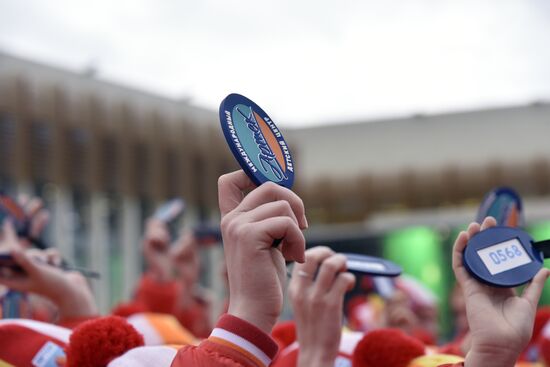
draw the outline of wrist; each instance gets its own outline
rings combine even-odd
[[[148,274],[151,278],[153,280],[158,283],[165,283],[169,282],[173,280],[172,277],[171,270],[170,266],[166,265],[167,266],[156,265],[158,266],[151,266],[149,269]]]
[[[87,288],[81,288],[70,283],[63,285],[57,289],[58,292],[49,298],[55,303],[59,310],[59,316],[61,319],[70,318],[90,317],[99,314],[92,294]]]
[[[473,344],[471,350],[466,354],[464,366],[467,367],[475,367],[479,366],[490,367],[514,367],[517,360],[519,358],[520,352],[516,352],[507,347],[495,347],[481,346]]]
[[[336,356],[333,355],[329,356],[324,353],[324,350],[314,350],[316,351],[310,349],[306,350],[300,346],[300,350],[298,358],[298,363],[297,367],[307,367],[311,366],[322,367],[333,367],[335,362]]]
[[[277,321],[277,317],[267,314],[264,312],[257,310],[253,307],[247,306],[240,306],[234,305],[230,302],[228,314],[239,318],[255,326],[265,333],[267,334],[271,334],[272,329]]]

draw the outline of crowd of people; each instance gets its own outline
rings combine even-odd
[[[471,236],[496,225],[495,219],[489,216],[480,223],[473,222],[457,236],[452,252],[452,263],[456,284],[449,302],[455,314],[455,338],[442,344],[437,334],[438,302],[431,292],[413,279],[405,277],[396,280],[391,295],[380,296],[370,291],[346,301],[346,294],[353,289],[368,289],[369,277],[357,277],[346,270],[346,257],[326,247],[307,248],[303,231],[309,227],[303,202],[293,191],[272,183],[255,186],[243,171],[236,171],[219,177],[218,189],[225,264],[223,275],[227,281],[228,295],[223,314],[211,324],[211,294],[199,285],[199,248],[193,232],[183,232],[178,238],[172,239],[165,223],[153,218],[148,220],[143,238],[143,254],[147,268],[136,286],[133,298],[116,306],[109,315],[100,315],[87,279],[79,272],[67,269],[62,256],[55,248],[37,249],[29,239],[19,236],[11,220],[3,220],[0,239],[0,252],[13,262],[10,266],[0,266],[0,292],[6,301],[10,293],[19,295],[19,317],[0,319],[0,366],[77,366],[268,367],[327,367],[338,366],[369,367],[458,366],[475,367],[550,366],[550,326],[545,328],[550,312],[538,303],[550,271],[543,268],[519,294],[514,289],[490,287],[473,278],[463,265],[463,252]],[[47,213],[35,199],[21,203],[31,221],[32,233],[39,233],[47,221]],[[289,297],[293,313],[292,320],[280,320],[285,294]],[[287,271],[287,262],[295,262],[289,278]],[[4,316],[10,303],[2,302]]]

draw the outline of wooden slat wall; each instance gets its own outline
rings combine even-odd
[[[17,182],[36,182],[66,185],[86,191],[117,192],[125,195],[141,197],[154,202],[181,195],[192,205],[207,205],[213,207],[201,209],[207,213],[217,208],[215,183],[217,176],[221,174],[228,156],[219,156],[220,139],[209,142],[197,138],[200,129],[183,119],[176,123],[168,120],[158,111],[152,111],[145,115],[134,112],[132,105],[122,104],[110,110],[100,96],[93,95],[85,96],[80,99],[67,95],[63,88],[56,86],[37,92],[22,78],[14,78],[7,83],[2,83],[2,91],[7,91],[0,100],[0,149],[2,166],[0,173],[13,179]],[[199,162],[208,178],[195,174]],[[211,160],[223,160],[223,164]]]
[[[0,174],[16,182],[28,182],[52,183],[90,192],[106,192],[144,199],[153,203],[180,195],[205,219],[211,218],[217,214],[217,176],[238,168],[216,124],[192,121],[192,116],[182,117],[177,121],[169,121],[161,111],[137,112],[134,106],[126,103],[110,108],[98,95],[90,95],[79,99],[68,95],[61,86],[55,86],[39,91],[33,90],[23,78],[15,77],[0,85]],[[492,162],[480,167],[447,167],[429,172],[419,172],[411,168],[390,176],[363,175],[354,179],[342,181],[329,177],[305,187],[299,181],[296,189],[303,197],[315,222],[361,221],[374,211],[393,209],[425,208],[446,205],[455,205],[479,199],[493,186],[508,185],[517,188],[523,196],[540,196],[550,194],[550,157],[536,157],[530,162],[512,165],[507,162]]]
[[[9,99],[10,105],[8,108],[13,112],[16,122],[15,167],[15,180],[21,182],[28,182],[30,179],[31,154],[30,143],[30,127],[32,111],[30,106],[32,105],[31,96],[26,83],[22,79],[18,78],[10,82],[12,93],[7,94],[13,97]]]

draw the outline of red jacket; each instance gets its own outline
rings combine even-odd
[[[220,319],[210,335],[208,339],[204,340],[199,346],[187,346],[179,350],[170,367],[266,367],[270,365],[278,350],[278,346],[272,338],[253,325],[245,321],[231,315],[225,314]]]
[[[226,314],[221,317],[209,338],[197,346],[187,346],[179,350],[170,367],[266,367],[270,365],[278,350],[278,346],[272,338],[254,326],[236,317]],[[462,367],[463,363],[452,365],[443,365],[439,367]]]

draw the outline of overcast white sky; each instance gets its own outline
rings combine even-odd
[[[536,100],[550,100],[550,1],[545,0],[245,0],[0,0],[0,50],[79,71],[92,63],[98,68],[100,77],[172,97],[190,97],[194,104],[216,109],[224,95],[238,91],[256,101],[281,125],[304,125],[466,109],[527,103]]]

